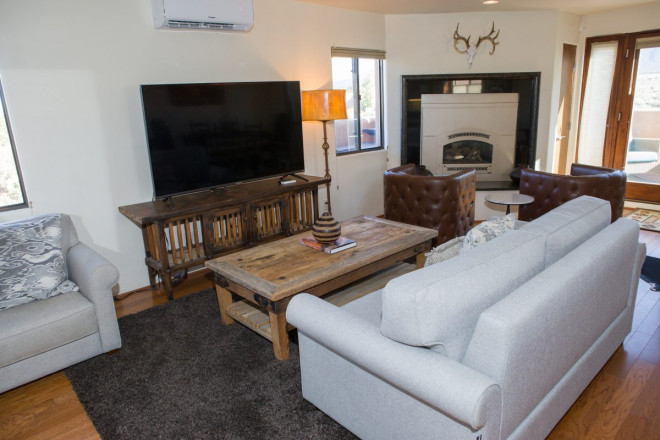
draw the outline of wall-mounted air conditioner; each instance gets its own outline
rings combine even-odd
[[[249,31],[253,25],[253,7],[252,0],[152,0],[155,28],[192,29],[234,31]]]

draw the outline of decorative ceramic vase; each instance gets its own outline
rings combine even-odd
[[[334,243],[341,234],[341,228],[338,222],[334,219],[330,213],[324,212],[312,226],[312,234],[317,241],[321,243],[328,243],[326,244]]]

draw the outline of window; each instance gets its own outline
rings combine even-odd
[[[383,149],[383,92],[382,85],[384,52],[380,51],[339,48],[332,48],[332,67],[333,89],[346,89],[346,102],[348,119],[335,121],[336,150],[338,155],[378,149]]]
[[[4,211],[26,207],[27,205],[25,192],[12,135],[1,83],[0,84],[0,211]]]

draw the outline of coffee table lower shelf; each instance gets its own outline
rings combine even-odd
[[[403,275],[416,269],[415,264],[400,263],[392,267],[376,273],[371,276],[324,296],[323,299],[339,307],[374,291],[382,288],[393,278]],[[226,311],[229,316],[262,336],[272,342],[271,327],[268,312],[263,308],[246,300],[240,300],[227,306]],[[287,323],[287,332],[295,327]]]

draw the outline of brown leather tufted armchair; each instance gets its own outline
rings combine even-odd
[[[583,195],[588,195],[610,201],[612,212],[612,222],[621,217],[623,211],[626,185],[626,173],[620,170],[579,164],[572,164],[570,175],[561,175],[526,169],[521,170],[520,193],[533,196],[535,200],[531,204],[520,206],[518,216],[519,220],[530,221],[539,217],[547,212],[568,201]]]
[[[423,167],[419,167],[414,164],[409,164],[386,171],[384,175],[385,218],[396,221],[431,228],[438,230],[438,236],[433,245],[441,244],[456,237],[465,235],[472,227],[474,222],[475,206],[476,174],[474,170],[468,170],[447,176],[435,176]]]

